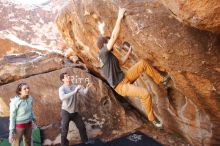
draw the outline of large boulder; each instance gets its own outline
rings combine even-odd
[[[183,24],[175,19],[172,13],[163,6],[160,1],[142,0],[137,1],[133,0],[111,0],[107,1],[101,0],[92,0],[88,1],[84,0],[79,1],[73,0],[62,9],[57,17],[56,23],[63,37],[70,46],[76,46],[72,49],[81,57],[83,61],[92,66],[94,70],[98,70],[98,61],[97,56],[99,51],[96,45],[96,39],[101,32],[105,35],[110,35],[115,23],[119,6],[127,8],[127,13],[122,23],[120,35],[116,45],[120,45],[123,41],[127,41],[131,43],[133,47],[133,52],[128,62],[123,69],[127,69],[141,58],[149,61],[159,70],[167,73],[172,77],[173,87],[168,89],[167,95],[162,92],[159,88],[144,77],[136,82],[137,85],[145,87],[150,84],[152,85],[152,97],[156,97],[154,101],[156,107],[155,111],[159,117],[164,123],[165,129],[175,131],[186,137],[192,145],[219,145],[220,129],[220,102],[218,99],[220,92],[220,57],[220,53],[219,49],[220,45],[220,38],[218,35],[192,28]],[[116,56],[121,57],[127,52],[119,47],[115,47],[114,52]],[[138,107],[140,107],[140,102],[132,101]],[[104,25],[104,31],[100,28]]]
[[[34,101],[33,105],[34,109],[37,119],[37,124],[41,127],[44,141],[44,145],[54,145],[60,143],[60,117],[61,103],[58,94],[58,88],[63,84],[59,79],[60,73],[67,72],[74,77],[72,82],[85,86],[89,82],[93,84],[87,95],[78,95],[78,106],[79,110],[82,115],[87,127],[87,130],[89,137],[94,137],[99,135],[100,138],[108,139],[112,139],[114,137],[133,130],[141,126],[142,123],[134,114],[130,116],[126,113],[125,113],[124,109],[116,99],[115,96],[109,86],[107,86],[104,82],[88,73],[80,69],[69,67],[62,69],[36,75],[17,81],[4,85],[0,86],[0,104],[1,106],[0,117],[9,117],[9,106],[10,98],[15,95],[15,91],[17,84],[21,82],[25,82],[29,84]],[[70,127],[70,131],[68,137],[72,143],[80,142],[78,131],[73,123],[71,121]]]
[[[23,54],[15,55],[7,55],[0,59],[0,85],[8,83],[19,79],[26,78],[30,76],[55,70],[60,69],[65,66],[65,59],[62,55],[55,53],[50,53],[46,55],[41,53],[42,52],[36,52],[32,51],[34,52],[28,52]]]
[[[212,31],[213,32],[220,33],[220,1],[218,0],[193,0],[189,1],[177,0],[160,0],[173,14],[176,18],[182,22],[183,22],[188,25],[204,30]]]

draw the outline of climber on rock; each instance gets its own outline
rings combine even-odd
[[[113,47],[116,41],[119,34],[121,22],[124,16],[125,10],[124,8],[119,8],[118,17],[110,38],[101,36],[102,37],[98,37],[97,42],[97,47],[100,49],[99,54],[99,58],[98,56],[101,66],[101,70],[103,75],[106,79],[112,88],[119,94],[123,96],[136,97],[140,97],[141,102],[148,117],[149,121],[151,121],[155,127],[162,127],[162,123],[157,119],[156,118],[153,112],[152,104],[152,100],[150,95],[147,89],[133,85],[132,83],[139,78],[142,73],[145,73],[153,79],[155,83],[159,84],[162,83],[167,83],[169,77],[165,77],[161,76],[159,72],[151,66],[148,62],[144,60],[140,60],[139,62],[134,65],[125,73],[121,70],[120,65],[124,65],[132,51],[132,47],[127,42],[123,44],[123,47],[128,49],[128,51],[126,55],[125,55],[123,59],[119,59],[112,53]]]
[[[61,120],[61,146],[68,146],[69,144],[69,140],[68,142],[67,136],[69,128],[69,122],[72,121],[76,124],[76,126],[78,129],[80,134],[81,140],[87,144],[93,144],[94,142],[93,140],[89,140],[87,134],[86,130],[85,125],[79,112],[78,111],[77,107],[76,109],[77,98],[76,98],[78,93],[81,94],[87,94],[88,90],[91,86],[91,84],[87,84],[87,87],[83,89],[81,85],[75,85],[72,83],[71,76],[67,73],[64,73],[60,74],[60,79],[63,83],[63,84],[59,89],[59,96],[61,101],[62,101]]]

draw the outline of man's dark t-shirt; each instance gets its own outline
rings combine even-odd
[[[124,77],[124,74],[119,65],[119,62],[115,55],[110,51],[109,52],[106,46],[105,46],[100,50],[99,54],[99,58],[101,61],[103,65],[102,65],[101,69],[103,74],[107,80],[110,85],[114,88]]]

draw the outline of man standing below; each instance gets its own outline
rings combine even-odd
[[[132,47],[127,43],[123,44],[125,45],[123,46],[128,48],[128,52],[127,53],[124,57],[123,59],[119,59],[112,53],[113,47],[116,41],[119,34],[121,21],[123,18],[126,9],[120,8],[119,11],[115,26],[111,35],[110,40],[109,37],[99,37],[97,40],[97,45],[100,50],[99,55],[99,59],[101,63],[101,69],[104,76],[108,82],[117,93],[123,96],[138,97],[140,97],[141,102],[148,117],[149,121],[151,121],[155,127],[162,127],[162,123],[156,119],[156,118],[153,112],[152,100],[150,95],[147,89],[133,85],[132,83],[139,78],[142,73],[145,73],[153,79],[155,83],[159,84],[160,83],[165,83],[168,79],[168,77],[162,77],[157,70],[154,69],[149,63],[144,60],[141,60],[133,66],[125,73],[121,70],[120,65],[124,65],[127,60],[129,56],[132,51]]]
[[[72,82],[70,75],[67,73],[63,73],[61,74],[60,75],[60,79],[63,83],[63,84],[59,89],[59,97],[62,102],[61,117],[61,123],[62,127],[61,132],[61,146],[68,146],[69,144],[69,142],[67,138],[69,127],[69,122],[72,121],[74,122],[79,131],[82,142],[84,142],[87,144],[92,144],[95,142],[92,140],[88,140],[88,137],[86,131],[85,125],[80,114],[78,112],[76,107],[77,93],[83,94],[87,94],[90,84],[87,84],[87,87],[84,89],[83,90],[81,85],[74,85]]]

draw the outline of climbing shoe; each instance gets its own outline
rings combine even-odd
[[[172,78],[168,75],[165,76],[163,81],[161,81],[161,84],[167,88],[170,86],[169,83],[171,79]]]
[[[152,121],[152,123],[155,127],[160,128],[162,128],[162,123],[156,120]]]

